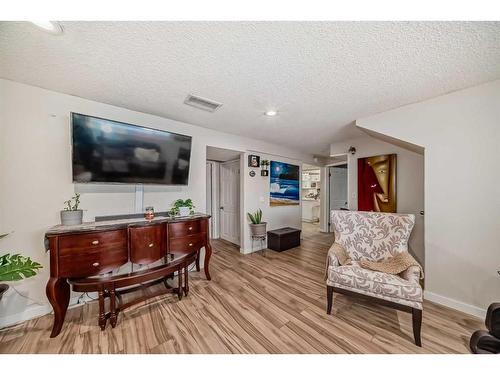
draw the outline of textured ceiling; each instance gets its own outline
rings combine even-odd
[[[24,22],[0,22],[0,77],[219,130],[288,145],[312,153],[328,153],[328,143],[358,135],[353,121],[361,117],[495,79],[500,78],[500,22],[245,22],[63,22],[64,35],[54,37]],[[204,112],[182,104],[189,92],[224,103],[216,113]],[[277,108],[280,115],[271,119],[263,115],[264,110]]]

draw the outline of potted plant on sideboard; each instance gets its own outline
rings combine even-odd
[[[194,213],[194,209],[195,207],[191,199],[187,199],[185,200],[181,199],[177,199],[173,204],[173,208],[169,212],[174,216],[186,216],[193,215]]]
[[[41,267],[42,269],[42,265],[33,261],[28,257],[21,256],[20,254],[5,254],[0,257],[0,282],[9,281],[16,281],[34,276]],[[4,293],[8,290],[9,286],[6,284],[0,283],[0,301]],[[1,234],[0,239],[5,237],[9,234]]]
[[[263,210],[259,209],[253,214],[249,213],[246,214],[251,222],[250,225],[250,234],[253,236],[265,236],[267,232],[266,231],[266,227],[267,223],[266,222],[262,222],[262,211]]]
[[[80,194],[76,193],[71,199],[64,202],[65,206],[64,210],[60,211],[61,221],[61,225],[78,225],[82,223],[83,214],[83,210],[79,209],[80,199]]]

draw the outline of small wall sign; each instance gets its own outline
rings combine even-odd
[[[249,155],[248,158],[248,166],[251,167],[258,168],[260,165],[260,156],[256,155]]]
[[[268,176],[269,174],[268,168],[270,163],[269,160],[264,160],[266,159],[262,160],[260,164],[262,169],[261,170],[261,176]]]

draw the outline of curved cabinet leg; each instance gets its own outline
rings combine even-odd
[[[204,266],[204,270],[207,280],[211,280],[211,277],[209,271],[209,264],[210,258],[212,254],[212,249],[209,240],[207,240],[207,244],[205,246],[205,253]]]
[[[422,314],[422,310],[417,309],[413,308],[412,311],[412,317],[413,329],[415,344],[420,347],[422,346],[421,343],[421,332]]]
[[[60,333],[65,317],[66,312],[68,307],[70,296],[70,287],[65,278],[59,278],[51,277],[48,282],[46,288],[46,294],[49,301],[53,308],[54,314],[54,319],[52,331],[50,337],[52,338],[56,337]]]

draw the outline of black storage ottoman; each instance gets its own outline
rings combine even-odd
[[[268,238],[267,245],[268,243],[268,248],[280,252],[295,247],[300,246],[300,236],[301,230],[289,227],[272,230],[267,232]]]

